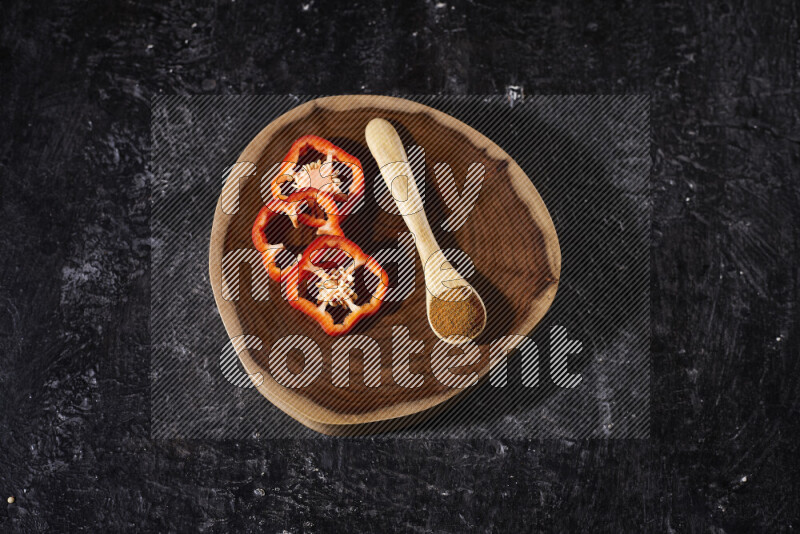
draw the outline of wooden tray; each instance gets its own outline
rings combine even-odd
[[[477,271],[469,280],[485,301],[489,318],[486,329],[476,340],[482,355],[480,364],[463,369],[486,377],[489,370],[489,343],[507,334],[528,335],[544,315],[555,298],[560,274],[561,255],[555,228],[544,203],[530,179],[503,150],[475,130],[448,115],[418,103],[391,97],[365,95],[322,98],[298,106],[264,128],[247,146],[238,161],[256,163],[259,172],[239,183],[239,210],[231,216],[222,209],[223,195],[236,190],[237,176],[230,175],[216,208],[210,244],[210,278],[215,298],[229,337],[251,334],[263,341],[261,350],[244,349],[239,355],[246,372],[264,377],[256,387],[272,403],[307,427],[329,434],[381,431],[418,420],[423,410],[428,414],[456,395],[477,388],[451,389],[440,384],[431,373],[430,354],[437,341],[426,320],[423,268],[415,256],[415,290],[401,303],[386,302],[376,315],[359,323],[349,335],[366,335],[376,340],[382,349],[381,387],[371,388],[364,384],[363,359],[358,351],[351,352],[349,388],[334,387],[331,380],[331,338],[312,320],[289,306],[281,297],[278,285],[271,282],[269,301],[257,301],[251,295],[251,272],[242,266],[238,301],[222,298],[222,258],[227,251],[253,248],[249,231],[262,204],[260,177],[284,156],[295,139],[311,133],[328,139],[360,159],[367,182],[364,206],[342,224],[346,235],[368,253],[397,246],[399,233],[408,231],[401,217],[379,209],[372,189],[381,178],[364,140],[365,125],[376,116],[393,122],[407,148],[415,144],[425,149],[426,176],[425,211],[441,247],[461,249],[469,255]],[[287,335],[303,335],[313,340],[321,349],[324,361],[322,374],[307,387],[291,390],[272,380],[267,363],[273,342]],[[450,212],[437,189],[433,166],[441,161],[450,165],[458,187],[463,187],[469,163],[484,163],[486,171],[482,189],[467,222],[454,233],[442,230],[442,223]],[[424,342],[424,351],[411,356],[411,372],[424,373],[424,384],[417,388],[400,387],[392,379],[392,326],[406,326],[412,339]],[[313,231],[281,224],[270,230],[293,251],[299,252],[314,238]],[[304,361],[301,355],[292,353],[288,365],[293,372],[302,372]],[[392,279],[397,273],[391,264],[383,264]]]

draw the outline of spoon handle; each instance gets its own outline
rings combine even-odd
[[[385,119],[375,118],[368,123],[365,133],[367,144],[380,169],[388,190],[393,197],[396,205],[407,226],[414,236],[423,265],[439,249],[424,211],[424,207],[402,142],[393,126]]]

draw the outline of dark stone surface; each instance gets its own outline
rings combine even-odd
[[[0,40],[0,211],[0,494],[17,498],[0,509],[0,532],[144,531],[277,532],[383,531],[436,532],[553,530],[690,532],[789,531],[800,523],[798,316],[800,197],[800,10],[794,2],[723,3],[713,6],[661,2],[567,3],[554,7],[468,2],[271,3],[222,0],[197,7],[174,1],[151,7],[135,2],[19,2],[3,4]],[[523,86],[526,93],[651,93],[653,98],[652,439],[648,441],[526,442],[340,441],[154,442],[149,439],[148,368],[148,204],[149,98],[158,93],[502,93],[509,84]]]

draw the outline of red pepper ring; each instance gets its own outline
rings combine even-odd
[[[261,208],[254,222],[251,232],[251,238],[255,247],[262,255],[262,262],[272,280],[279,283],[283,272],[277,264],[276,259],[279,252],[285,248],[282,243],[274,244],[269,243],[266,236],[265,230],[270,220],[281,213],[276,205],[269,206],[276,201],[272,201],[265,206]]]
[[[318,229],[318,234],[337,235],[344,235],[341,229],[340,224],[342,217],[331,194],[326,192],[313,189],[294,192],[283,200],[272,199],[264,207],[274,212],[287,215],[296,229],[298,226],[298,222]],[[304,205],[308,206],[312,213],[308,214],[300,212]]]
[[[377,312],[388,290],[389,278],[386,272],[376,260],[362,251],[356,244],[344,237],[324,235],[314,240],[302,254],[299,261],[288,270],[284,277],[284,296],[292,307],[306,314],[318,322],[327,335],[336,336],[347,334],[360,320]],[[353,291],[353,274],[357,268],[362,266],[381,281],[369,302],[360,306],[354,303],[355,295]],[[313,261],[323,249],[337,249],[347,254],[354,261],[346,270],[343,266],[329,274],[330,262],[314,264]],[[320,279],[320,300],[316,304],[300,295],[300,286],[312,275]],[[344,305],[350,310],[341,323],[335,323],[333,316],[326,310],[329,305]]]
[[[297,212],[292,220],[293,224],[297,227],[296,220],[307,226],[317,228],[317,235],[334,235],[343,236],[344,234],[340,226],[341,216],[333,198],[331,194],[313,189],[307,189],[293,193],[287,197],[287,202],[299,206],[304,202],[312,212],[311,214]]]
[[[279,283],[283,272],[275,261],[279,252],[285,248],[281,243],[269,243],[266,234],[267,225],[274,216],[282,214],[289,216],[294,227],[298,227],[298,222],[317,229],[317,235],[344,235],[339,223],[340,219],[336,205],[330,194],[310,189],[293,193],[288,197],[287,201],[273,200],[267,203],[260,211],[256,218],[251,231],[251,237],[256,249],[262,253],[262,261],[272,280]],[[310,208],[324,211],[328,219],[298,212],[305,203]]]
[[[287,182],[294,181],[300,191],[310,188],[320,190],[324,188],[329,191],[337,202],[345,202],[339,209],[339,214],[343,216],[348,215],[363,197],[365,186],[364,174],[359,160],[334,144],[320,137],[312,135],[307,135],[298,139],[293,143],[284,159],[277,176],[272,180],[271,189],[273,199],[287,200],[288,196],[281,193],[281,185]],[[341,163],[349,167],[352,173],[352,183],[349,194],[342,193],[338,188],[335,175],[322,175],[322,168],[334,161]],[[306,165],[299,171],[295,172],[294,169],[301,157],[301,153],[309,148],[325,155],[326,159],[324,163],[320,161]],[[301,174],[306,175],[301,184],[299,179]],[[327,173],[333,173],[331,168]]]

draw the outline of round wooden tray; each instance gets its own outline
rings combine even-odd
[[[438,340],[427,324],[423,268],[415,254],[415,289],[403,302],[385,302],[377,314],[359,323],[349,335],[366,335],[378,342],[381,349],[381,386],[366,387],[362,354],[356,350],[350,353],[348,388],[334,387],[331,378],[331,345],[337,338],[328,337],[314,321],[292,308],[282,299],[278,284],[270,283],[268,300],[255,300],[251,291],[253,274],[247,266],[242,268],[238,300],[226,300],[222,295],[222,259],[226,252],[253,248],[250,235],[254,219],[262,204],[261,177],[282,159],[295,139],[310,133],[326,138],[360,159],[367,182],[364,205],[343,223],[344,233],[367,253],[398,246],[399,236],[408,231],[400,215],[388,213],[378,206],[373,193],[376,182],[383,180],[363,138],[367,122],[378,116],[393,122],[407,148],[413,144],[424,148],[426,173],[425,210],[440,247],[465,251],[474,264],[475,272],[469,279],[486,303],[488,319],[485,331],[475,340],[482,352],[479,364],[463,368],[462,372],[476,371],[483,378],[489,371],[489,343],[508,334],[528,335],[548,310],[556,294],[562,258],[554,225],[538,192],[521,168],[497,145],[462,122],[422,104],[392,97],[365,95],[321,98],[298,106],[269,124],[247,146],[237,161],[254,163],[259,171],[245,179],[230,175],[216,208],[210,244],[210,281],[228,336],[253,335],[263,341],[261,350],[244,349],[238,354],[246,372],[260,377],[255,386],[269,401],[306,426],[331,435],[384,430],[413,422],[458,395],[475,388],[451,389],[441,384],[431,372],[430,354]],[[322,374],[305,388],[289,389],[274,381],[269,372],[269,351],[276,341],[288,335],[302,335],[318,344],[324,360]],[[486,172],[481,192],[465,224],[452,233],[441,227],[450,212],[438,189],[433,167],[438,163],[449,163],[457,185],[463,187],[470,163],[483,163]],[[422,387],[404,388],[393,381],[391,353],[410,349],[410,345],[392,347],[392,331],[402,327],[424,350],[410,355],[410,371],[424,375]],[[293,252],[300,252],[314,237],[312,230],[280,224],[271,230]],[[223,197],[239,189],[239,208],[232,215],[223,211]],[[298,351],[289,355],[289,370],[301,373],[305,362]],[[397,270],[390,264],[383,264],[393,280]]]

